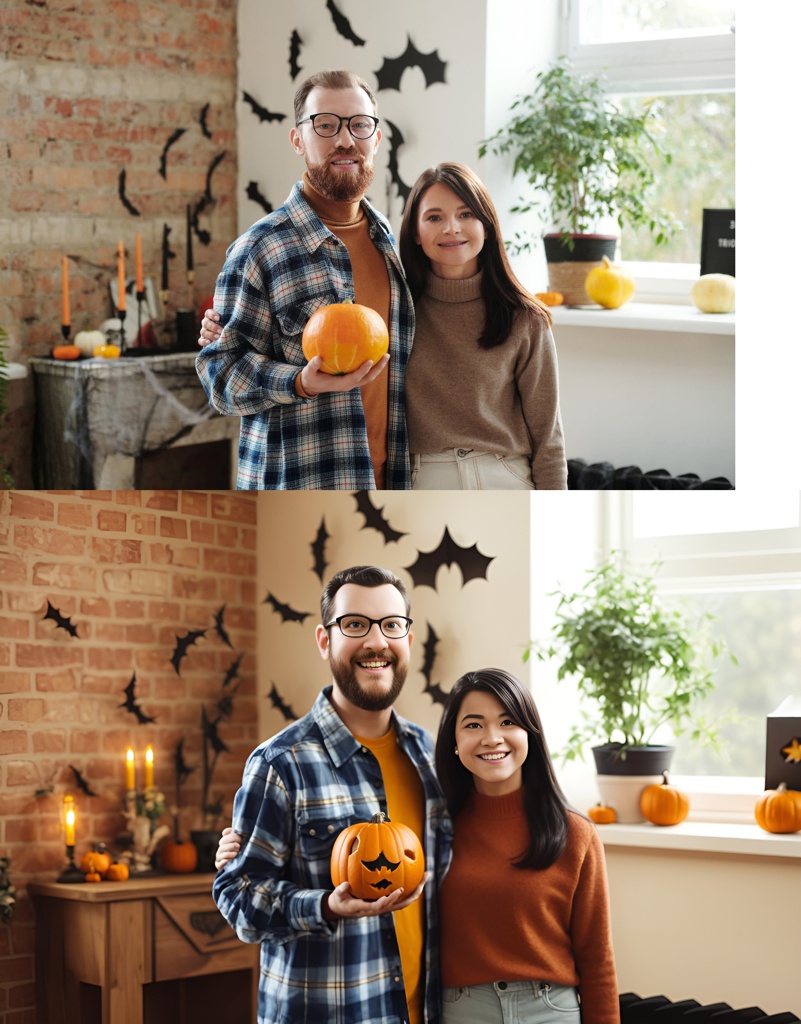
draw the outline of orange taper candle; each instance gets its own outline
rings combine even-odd
[[[138,294],[144,293],[144,286],[142,264],[141,235],[137,233],[136,236],[136,290]]]
[[[69,283],[68,274],[68,260],[65,255],[62,260],[62,326],[69,327],[70,323]]]
[[[124,254],[124,248],[122,240],[118,241],[118,302],[117,307],[120,312],[125,311],[126,307],[125,275]]]

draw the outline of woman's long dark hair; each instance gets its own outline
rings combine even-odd
[[[536,706],[531,694],[514,675],[501,669],[489,668],[467,673],[458,679],[449,694],[437,736],[435,756],[437,774],[447,801],[449,812],[454,819],[465,806],[474,789],[472,773],[463,765],[454,751],[456,744],[456,722],[463,699],[470,692],[483,691],[495,696],[515,723],[528,733],[528,754],[522,766],[522,780],[524,792],[524,806],[531,842],[524,854],[512,864],[517,868],[543,869],[553,865],[564,848],[568,833],[568,804],[555,775]]]
[[[479,339],[479,346],[488,349],[503,344],[509,336],[516,316],[523,310],[549,327],[552,321],[551,312],[522,286],[512,271],[503,242],[496,210],[487,189],[476,174],[465,164],[452,162],[439,164],[424,171],[417,179],[406,202],[400,234],[400,255],[414,302],[424,293],[430,266],[429,260],[416,240],[418,211],[424,193],[436,182],[450,188],[483,224],[487,236],[479,257],[479,266],[483,269],[482,294],[487,312],[484,329]]]

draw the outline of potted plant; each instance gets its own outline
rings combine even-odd
[[[646,101],[636,113],[628,113],[609,99],[599,78],[576,72],[564,56],[538,75],[533,92],[514,100],[511,121],[480,146],[480,155],[511,153],[514,157],[513,173],[522,172],[530,185],[547,195],[546,205],[555,230],[544,237],[550,291],[560,291],[567,305],[591,303],[582,285],[588,271],[599,264],[605,255],[613,260],[618,236],[593,233],[604,220],[614,219],[621,228],[625,222],[634,227],[647,226],[661,245],[680,226],[671,213],[649,206],[649,192],[654,183],[658,161],[671,159],[659,142],[661,114],[657,101]],[[513,212],[525,212],[544,205],[536,198],[513,207]],[[514,251],[530,249],[530,241],[518,235]]]
[[[550,644],[529,644],[524,660],[533,652],[542,660],[558,659],[557,678],[575,677],[580,697],[590,703],[592,711],[582,710],[582,721],[574,727],[563,756],[566,761],[582,757],[587,743],[597,742],[592,748],[604,801],[618,811],[618,820],[626,820],[630,812],[621,809],[621,796],[610,797],[604,780],[610,777],[630,777],[636,789],[632,820],[640,820],[639,792],[669,768],[675,748],[653,742],[658,731],[667,725],[675,737],[687,732],[700,743],[718,746],[718,730],[703,718],[702,704],[716,684],[706,657],[716,658],[724,651],[724,643],[710,635],[708,615],[697,624],[690,622],[682,611],[664,606],[657,595],[654,575],[637,575],[624,571],[614,554],[590,572],[584,588],[575,593],[558,592],[557,621]]]

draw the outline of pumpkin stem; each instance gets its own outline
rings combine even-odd
[[[378,812],[371,817],[371,823],[380,823],[389,820],[384,812]]]
[[[783,793],[787,791],[787,785],[785,782],[781,782],[777,788],[777,792]]]
[[[662,776],[663,780],[662,785],[669,785],[669,777],[668,772],[669,771],[665,770],[662,772]]]

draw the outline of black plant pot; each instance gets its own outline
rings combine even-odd
[[[620,742],[592,747],[598,775],[658,776],[669,769],[675,750],[674,746],[649,745],[624,747]]]
[[[544,235],[543,241],[548,268],[549,290],[561,293],[566,305],[580,305],[593,304],[584,287],[584,282],[589,271],[602,263],[604,256],[614,259],[618,238],[613,235],[581,234],[571,234],[572,249],[558,232]]]
[[[216,872],[214,862],[217,848],[221,834],[219,830],[195,830],[190,833],[191,840],[197,850],[198,859],[196,872],[201,873]]]

